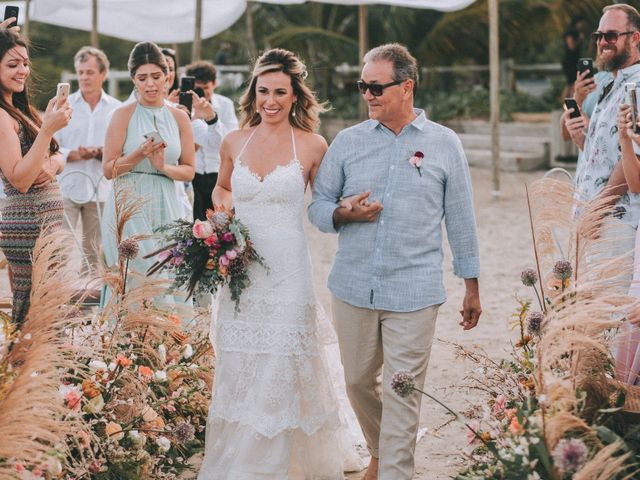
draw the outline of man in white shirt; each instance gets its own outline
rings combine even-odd
[[[185,75],[194,77],[196,90],[201,88],[204,93],[204,98],[208,99],[212,107],[210,115],[203,119],[207,125],[207,129],[198,129],[194,127],[194,137],[196,144],[200,146],[196,154],[196,173],[193,181],[194,197],[194,219],[204,220],[206,216],[206,210],[213,207],[211,195],[216,182],[220,163],[219,149],[223,138],[228,132],[239,128],[234,105],[230,99],[215,93],[217,71],[212,63],[204,61],[198,61],[186,66]]]
[[[69,96],[69,104],[73,107],[74,115],[68,126],[58,132],[55,136],[60,145],[60,150],[66,159],[66,165],[62,174],[58,177],[61,187],[68,226],[72,231],[76,230],[78,219],[82,218],[83,247],[84,254],[93,270],[98,266],[98,252],[101,246],[100,227],[96,201],[102,206],[105,201],[111,185],[102,175],[102,154],[108,122],[113,111],[120,106],[121,102],[105,93],[102,88],[108,72],[109,62],[104,52],[96,48],[84,46],[74,56],[74,63],[80,90]]]

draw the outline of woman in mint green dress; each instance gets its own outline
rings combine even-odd
[[[154,259],[142,259],[144,255],[160,248],[159,239],[154,233],[154,228],[182,217],[173,181],[191,181],[194,175],[194,142],[190,119],[185,112],[164,103],[164,93],[168,70],[164,56],[156,45],[150,42],[141,42],[134,47],[129,57],[128,66],[132,79],[139,94],[136,102],[126,104],[115,111],[106,135],[103,159],[103,170],[106,178],[113,179],[113,191],[105,206],[102,223],[102,234],[106,264],[111,267],[118,262],[118,248],[115,235],[115,202],[119,192],[125,190],[129,192],[129,197],[140,198],[144,203],[139,213],[126,223],[122,240],[138,235],[153,235],[153,237],[140,241],[140,253],[129,265],[129,270],[144,274]],[[156,142],[153,138],[145,139],[145,135],[155,131]]]

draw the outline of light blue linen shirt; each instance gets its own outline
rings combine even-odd
[[[342,131],[336,136],[324,158],[314,182],[313,197],[308,209],[309,220],[323,232],[337,233],[332,216],[341,198],[371,190],[370,200],[379,200],[385,207],[375,222],[352,222],[339,227],[339,246],[327,286],[336,298],[357,307],[400,312],[408,312],[443,303],[446,299],[443,281],[442,219],[444,219],[453,256],[454,273],[460,278],[477,278],[479,274],[479,256],[471,184],[468,165],[460,140],[453,131],[426,119],[424,111],[416,109],[417,118],[396,135],[377,121],[369,120]],[[419,172],[409,161],[418,150],[425,155]]]

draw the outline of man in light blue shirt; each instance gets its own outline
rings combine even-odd
[[[442,223],[444,219],[453,256],[454,274],[464,279],[466,288],[460,325],[466,330],[476,327],[481,311],[478,288],[479,258],[469,169],[460,141],[453,131],[426,119],[424,112],[413,107],[414,93],[419,77],[415,59],[404,46],[390,43],[367,52],[359,88],[369,108],[369,120],[340,132],[331,145],[315,177],[313,198],[308,210],[310,221],[322,231],[339,234],[339,247],[329,281],[333,299],[332,309],[339,340],[348,394],[366,438],[373,459],[364,479],[403,480],[413,478],[414,452],[420,412],[420,396],[416,391],[404,399],[391,390],[391,378],[396,371],[405,369],[415,376],[417,389],[423,387],[439,305],[446,300],[442,277]],[[376,379],[385,365],[382,387]]]

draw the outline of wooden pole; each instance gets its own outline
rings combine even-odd
[[[191,60],[193,62],[201,59],[201,38],[202,16],[202,0],[195,0],[196,2],[195,19],[194,38],[193,42]]]
[[[489,0],[489,21],[490,25],[489,32],[490,82],[490,113],[492,163],[493,171],[492,196],[497,199],[500,195],[500,140],[499,123],[500,119],[499,82],[499,28],[498,23],[499,13],[498,0]]]
[[[253,5],[251,2],[247,2],[247,7],[245,11],[245,21],[247,40],[247,46],[251,63],[257,59],[257,46],[255,40],[253,21]]]
[[[92,24],[91,41],[91,45],[96,48],[99,48],[98,25],[98,0],[92,0]]]
[[[362,69],[364,56],[369,49],[368,28],[368,5],[359,5],[358,15],[359,25],[359,60],[360,72]],[[359,116],[362,121],[368,118],[368,111],[366,103],[361,100],[359,104]]]
[[[30,21],[30,17],[29,13],[30,7],[30,0],[26,0],[25,2],[24,23],[21,29],[21,33],[23,36],[28,38],[29,33]]]

